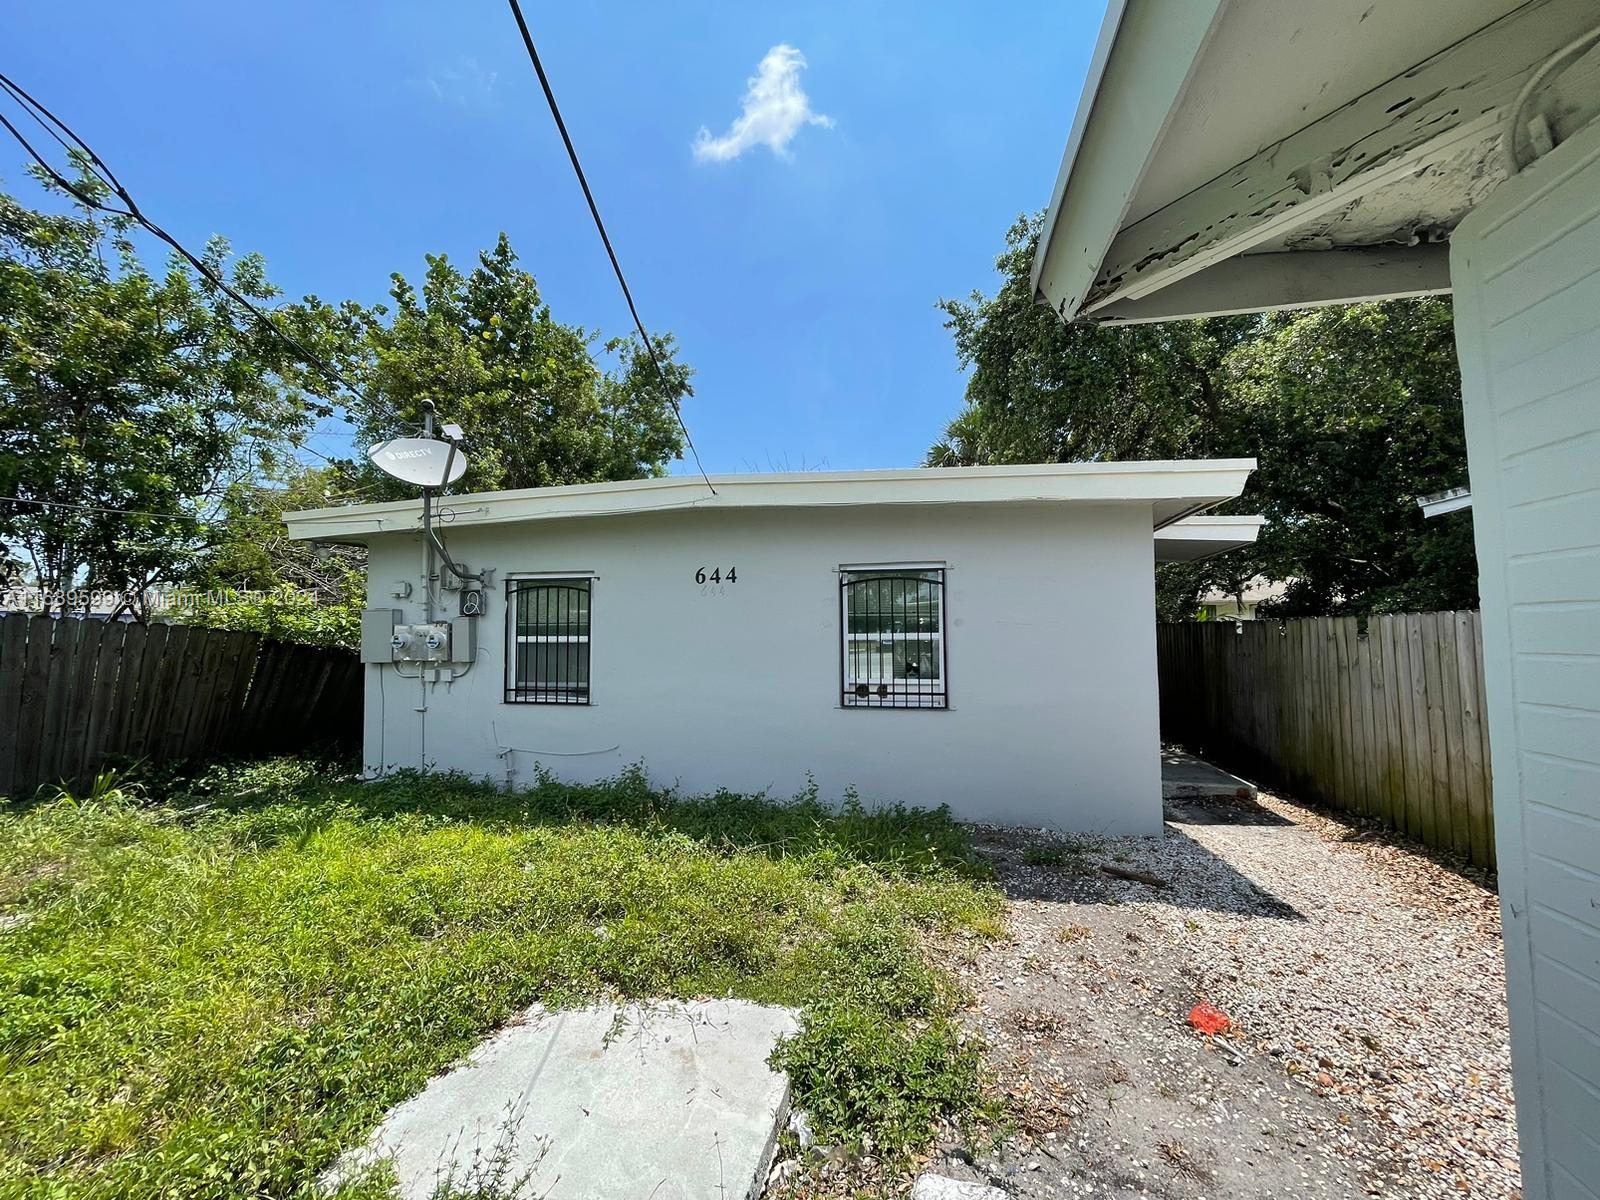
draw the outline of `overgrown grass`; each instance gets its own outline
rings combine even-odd
[[[968,1116],[982,1104],[976,1050],[956,1032],[954,986],[924,950],[931,939],[991,933],[1000,905],[948,813],[823,806],[812,793],[788,803],[728,794],[692,799],[652,790],[638,770],[598,787],[571,787],[549,779],[511,796],[462,777],[409,775],[371,786],[303,762],[281,761],[219,771],[154,802],[107,787],[83,802],[68,797],[0,813],[0,914],[26,914],[0,938],[0,1196],[305,1196],[338,1152],[360,1140],[384,1112],[526,1004],[573,1005],[599,996],[682,997],[729,995],[802,1008],[802,1031],[777,1054],[824,1140],[871,1138],[880,1149],[909,1148],[927,1137],[935,1118]]]

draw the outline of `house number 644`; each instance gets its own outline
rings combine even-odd
[[[700,566],[695,573],[695,583],[703,585],[709,583],[715,584],[722,583],[737,583],[736,567],[728,567],[725,572],[720,566],[709,569]]]

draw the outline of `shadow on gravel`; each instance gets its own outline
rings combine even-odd
[[[1103,840],[1030,830],[983,827],[974,830],[974,848],[994,865],[997,884],[1009,900],[1112,905],[1151,903],[1273,920],[1306,921],[1300,910],[1253,882],[1169,821],[1161,839],[1122,838]],[[1277,817],[1272,822],[1230,822],[1240,824],[1288,824]],[[1173,812],[1181,821],[1191,820],[1187,812]]]
[[[1187,824],[1251,826],[1288,826],[1294,823],[1253,800],[1240,797],[1196,797],[1170,799],[1165,802],[1165,818]]]

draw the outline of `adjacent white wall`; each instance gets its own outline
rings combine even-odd
[[[427,688],[387,667],[368,667],[366,757],[368,770],[427,765],[529,784],[537,762],[564,778],[594,780],[641,760],[654,780],[697,792],[724,788],[793,794],[811,772],[829,800],[853,784],[867,801],[949,806],[963,818],[1115,833],[1156,834],[1161,823],[1150,506],[1053,503],[666,513],[448,530],[450,550],[467,564],[499,571],[488,612],[479,622],[479,661],[463,679]],[[949,711],[848,709],[839,704],[839,565],[889,562],[946,563]],[[592,604],[592,704],[586,707],[503,703],[507,572],[596,572]],[[373,536],[368,601],[421,621],[421,545],[414,535]],[[702,587],[693,580],[698,567],[737,567],[738,583]],[[389,592],[403,578],[417,587],[413,599],[396,602]]]
[[[1600,469],[1600,126],[1592,126],[1504,185],[1460,224],[1451,245],[1481,593],[1500,887],[1525,1196],[1529,1199],[1600,1197]]]

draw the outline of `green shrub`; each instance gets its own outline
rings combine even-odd
[[[286,584],[268,592],[224,594],[183,610],[178,621],[208,628],[256,632],[276,641],[357,649],[359,645],[361,611],[366,600],[361,575],[352,571],[348,574],[337,600],[330,603]]]

